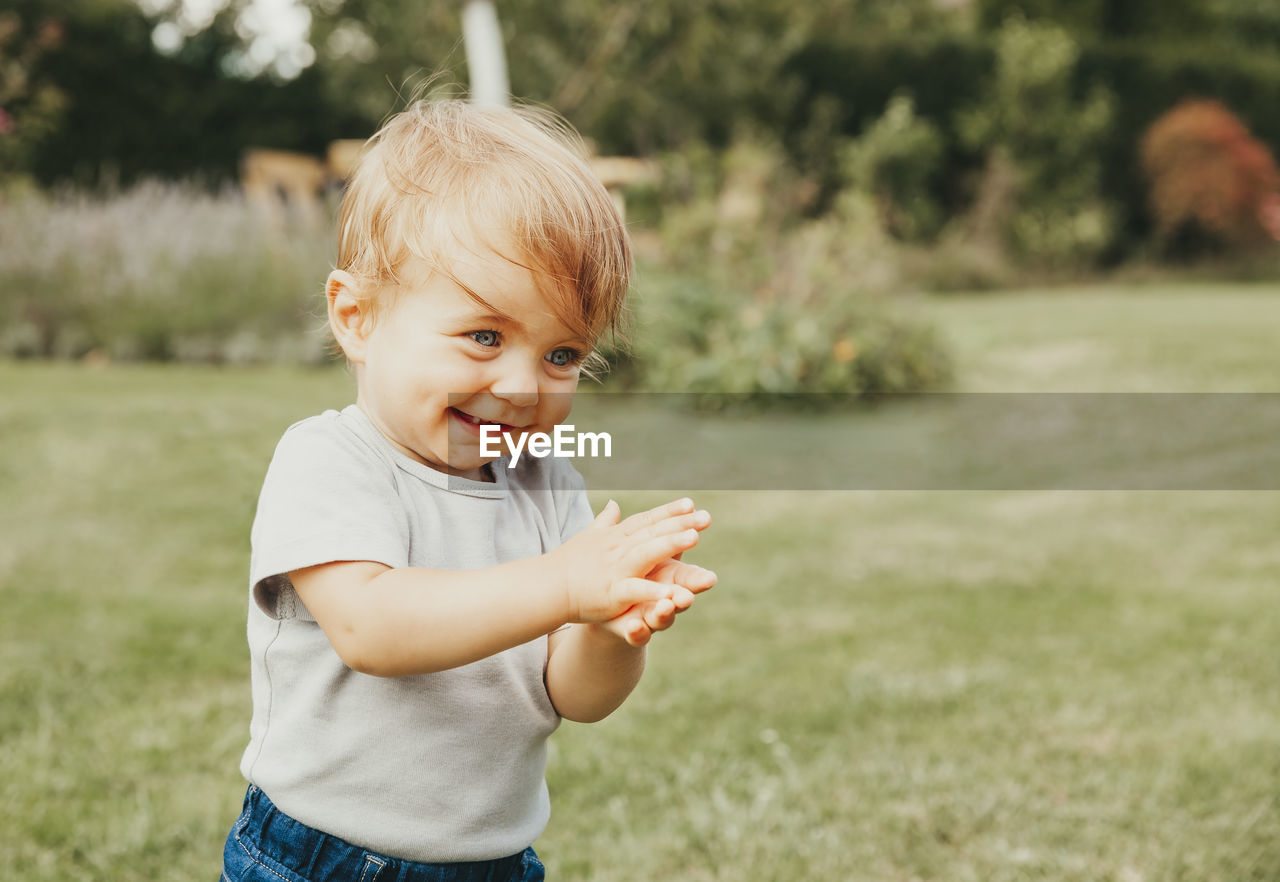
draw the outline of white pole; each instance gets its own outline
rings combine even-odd
[[[467,0],[463,12],[463,32],[466,57],[470,74],[472,103],[486,107],[504,106],[508,105],[509,87],[503,42],[496,8],[492,0]]]

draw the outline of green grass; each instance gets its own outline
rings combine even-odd
[[[1278,494],[1258,492],[986,492],[698,493],[717,520],[694,558],[718,570],[722,583],[655,644],[645,681],[621,712],[596,726],[564,725],[551,744],[552,823],[538,844],[554,880],[1224,880],[1280,879],[1280,558]],[[248,531],[258,484],[278,435],[290,421],[350,400],[350,382],[340,370],[250,370],[0,364],[0,778],[0,878],[20,880],[216,878],[222,840],[244,793],[236,765],[248,731],[249,694],[243,630]],[[1076,290],[924,301],[955,342],[965,389],[1274,391],[1280,294],[1246,286],[1168,291]],[[620,498],[629,511],[659,498],[635,491]]]
[[[1280,325],[1280,284],[1253,284],[1193,284],[1049,289],[939,298],[922,301],[921,311],[938,322],[958,352],[959,387],[967,391],[1280,392],[1280,373],[1277,369],[1275,328]]]

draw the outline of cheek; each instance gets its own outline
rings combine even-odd
[[[475,366],[445,349],[439,348],[417,354],[412,360],[406,360],[399,365],[398,380],[419,399],[438,399],[447,404],[449,399],[460,401],[473,394],[479,381]]]
[[[574,395],[572,391],[555,391],[544,397],[544,407],[540,415],[540,421],[548,425],[554,425],[564,422],[569,415],[572,409]]]

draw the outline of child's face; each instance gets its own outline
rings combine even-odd
[[[447,474],[481,480],[481,465],[495,457],[480,455],[480,423],[499,425],[504,433],[549,432],[568,416],[579,377],[580,363],[590,344],[564,325],[538,288],[531,272],[482,247],[471,252],[458,247],[451,256],[450,270],[461,283],[495,308],[491,311],[474,300],[454,280],[414,260],[405,269],[403,286],[395,303],[378,317],[371,330],[348,343],[335,326],[335,334],[358,369],[358,404],[388,439],[408,455]]]

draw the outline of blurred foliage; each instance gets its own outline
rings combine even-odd
[[[1166,41],[1181,42],[1196,41],[1203,44],[1237,43],[1259,48],[1280,49],[1280,7],[1272,0],[1087,0],[977,0],[977,25],[983,31],[996,30],[1011,16],[1017,15],[1060,25],[1082,40],[1092,42],[1120,39],[1140,39],[1148,43]]]
[[[999,29],[1010,17],[1019,16],[1059,25],[1078,37],[1090,38],[1107,37],[1129,37],[1180,36],[1202,32],[1213,20],[1209,6],[1203,0],[1053,0],[977,0],[980,25],[985,29]]]
[[[26,58],[50,29],[59,36],[29,63],[29,82],[42,84],[42,113],[17,115],[12,130],[0,139],[0,145],[21,144],[23,163],[18,169],[42,183],[66,182],[92,186],[128,183],[145,176],[180,178],[202,176],[211,183],[235,177],[242,151],[248,146],[269,146],[320,152],[336,133],[364,134],[364,122],[351,123],[351,114],[322,100],[319,71],[312,70],[289,82],[241,79],[226,73],[227,58],[240,44],[235,28],[235,8],[222,11],[207,28],[191,36],[175,55],[160,54],[152,44],[152,31],[158,20],[145,16],[131,0],[66,0],[54,6],[42,0],[6,0],[6,19],[18,22],[18,39],[4,57]]]
[[[1052,24],[1030,22],[1014,16],[997,33],[996,70],[980,104],[962,111],[956,125],[963,144],[980,152],[1000,151],[1014,166],[1015,180],[1003,232],[1016,254],[1047,264],[1087,263],[1103,251],[1111,241],[1113,220],[1110,206],[1101,198],[1099,146],[1112,119],[1113,96],[1103,87],[1094,85],[1082,101],[1074,96],[1073,78],[1080,48],[1066,31]]]
[[[845,41],[820,38],[795,53],[786,61],[777,85],[786,105],[779,113],[775,127],[794,161],[819,186],[818,209],[824,208],[844,182],[839,157],[847,138],[859,136],[875,124],[896,94],[911,95],[913,115],[933,125],[944,140],[939,172],[929,178],[932,185],[930,195],[949,216],[960,212],[972,197],[971,180],[981,166],[981,155],[963,146],[955,130],[955,108],[982,94],[994,65],[994,52],[984,39],[952,34],[926,34],[914,39],[879,39],[862,35]]]
[[[12,10],[0,11],[0,186],[24,176],[33,161],[36,144],[58,126],[66,100],[63,91],[34,70],[44,55],[57,48],[63,37],[61,26],[53,18],[33,15],[23,16]]]
[[[771,396],[822,393],[863,394],[919,391],[945,387],[953,377],[949,349],[934,327],[904,318],[850,286],[833,287],[823,299],[810,303],[780,299],[715,280],[654,271],[641,274],[636,305],[638,336],[632,351],[633,361],[618,368],[623,386],[647,391],[691,393],[704,407],[715,408],[757,397],[772,401]]]
[[[609,353],[618,366],[616,381],[647,392],[694,392],[705,406],[716,407],[755,396],[802,393],[865,393],[917,391],[945,386],[953,376],[948,348],[932,327],[903,317],[890,295],[902,284],[893,243],[885,232],[872,193],[851,184],[842,190],[831,211],[816,219],[801,216],[807,184],[791,170],[780,147],[762,139],[742,136],[724,153],[703,150],[669,165],[660,260],[640,265],[635,302],[635,340],[629,351]]]
[[[1231,108],[1260,141],[1271,146],[1280,145],[1280,116],[1274,110],[1280,106],[1280,42],[1270,51],[1251,50],[1215,37],[1197,42],[1148,43],[1133,41],[1099,44],[1084,48],[1077,71],[1078,82],[1108,82],[1116,99],[1114,118],[1101,148],[1103,172],[1100,188],[1120,206],[1120,224],[1112,251],[1121,256],[1139,250],[1154,232],[1154,221],[1150,213],[1146,183],[1139,160],[1139,146],[1144,132],[1159,116],[1189,98],[1216,100]]]
[[[1280,11],[1273,0],[1206,0],[1211,26],[1226,40],[1259,48],[1268,48],[1274,51],[1280,46]]]
[[[426,83],[467,82],[459,2],[404,0],[301,0],[310,12],[315,63],[289,82],[267,73],[247,77],[244,62],[250,35],[241,18],[248,0],[233,0],[169,54],[158,51],[152,40],[158,25],[173,23],[178,5],[155,2],[145,14],[133,0],[5,0],[5,9],[20,22],[20,39],[4,49],[4,58],[29,56],[39,23],[51,22],[64,34],[58,48],[40,56],[30,73],[68,99],[65,111],[52,131],[24,125],[23,137],[36,147],[24,155],[25,170],[43,182],[127,183],[144,176],[223,179],[234,175],[240,154],[248,147],[273,147],[320,154],[331,139],[364,137]],[[783,0],[566,0],[562,3],[510,0],[499,5],[515,94],[558,109],[606,153],[649,154],[697,140],[724,145],[739,122],[770,120],[786,102],[774,79],[791,54],[821,35],[950,30],[968,18],[960,13],[940,14],[932,0],[820,0],[797,7]]]
[[[748,130],[784,144],[803,212],[814,219],[831,210],[852,179],[873,199],[890,238],[959,253],[980,238],[989,252],[956,275],[989,276],[997,237],[1024,263],[1112,265],[1143,251],[1156,234],[1137,151],[1142,134],[1157,117],[1188,97],[1216,100],[1230,107],[1263,145],[1280,146],[1280,6],[1269,0],[971,0],[818,0],[800,5],[786,0],[503,0],[498,5],[515,94],[559,110],[604,154],[656,155],[727,147]],[[301,0],[310,13],[315,62],[294,79],[248,74],[252,35],[242,19],[249,0],[234,0],[166,55],[154,46],[157,27],[175,21],[177,2],[149,1],[144,14],[134,0],[6,0],[0,39],[0,176],[108,187],[150,177],[200,179],[210,186],[233,177],[246,147],[275,147],[319,155],[333,138],[365,136],[416,91],[467,81],[459,2],[404,0]]]
[[[943,139],[936,126],[916,114],[913,100],[907,93],[899,93],[891,98],[882,116],[870,124],[862,135],[846,144],[839,155],[844,184],[875,196],[885,228],[898,239],[913,240],[926,238],[937,232],[942,221],[940,208],[930,196],[934,189],[931,179],[937,174],[944,145]]]
[[[1239,40],[1217,25],[1198,34],[1180,34],[1158,39],[1072,38],[1078,53],[1069,72],[1058,77],[1051,107],[1062,129],[1039,138],[1044,146],[1062,141],[1075,151],[1080,163],[1065,169],[1077,193],[1091,180],[1098,212],[1083,212],[1086,228],[1106,230],[1102,248],[1086,266],[1109,265],[1143,252],[1154,231],[1145,180],[1137,155],[1142,134],[1157,117],[1190,96],[1217,100],[1232,108],[1260,141],[1274,148],[1280,140],[1280,40],[1263,52],[1259,43]],[[928,196],[951,222],[942,228],[938,247],[955,251],[955,222],[969,223],[974,212],[983,208],[993,175],[990,146],[965,128],[971,114],[955,112],[958,106],[992,118],[1019,98],[1011,92],[998,95],[1001,43],[995,34],[954,32],[897,39],[820,40],[795,53],[785,65],[779,88],[786,93],[788,105],[776,125],[794,162],[819,184],[818,211],[827,206],[841,182],[839,157],[847,138],[859,136],[873,126],[896,94],[911,94],[915,115],[937,128],[944,144],[935,172],[923,176]],[[1009,71],[1004,80],[1011,90],[1033,90],[1020,71]],[[1263,5],[1253,13],[1274,23],[1280,35],[1280,6]],[[1050,247],[1080,240],[1080,230],[1049,238]],[[1075,129],[1075,112],[1098,127],[1084,132]],[[1031,174],[1046,174],[1054,161],[1048,147],[1042,153],[1050,162]],[[1105,125],[1100,122],[1105,94],[1112,109]],[[1033,71],[1054,58],[1028,60]],[[1028,135],[1040,125],[1032,118],[1022,130]],[[1045,22],[1027,19],[1024,28],[1040,28]],[[1255,41],[1265,40],[1266,28],[1253,30]],[[974,266],[990,264],[988,254]],[[1031,108],[1040,99],[1027,95]],[[1006,164],[1017,165],[1011,151]]]
[[[944,13],[933,0],[817,0],[799,5],[786,0],[568,0],[551,4],[535,0],[506,0],[498,4],[514,93],[525,99],[549,104],[597,142],[602,152],[647,154],[699,140],[723,145],[730,140],[735,124],[768,116],[780,107],[775,78],[790,55],[819,36],[872,32],[927,33],[958,26],[964,15]],[[331,100],[347,103],[373,123],[395,108],[415,84],[440,73],[466,82],[465,56],[461,43],[461,2],[422,3],[418,0],[311,0],[312,38]]]
[[[95,358],[216,362],[311,361],[324,359],[324,327],[317,310],[324,274],[332,258],[328,235],[271,230],[234,194],[212,195],[194,187],[148,183],[103,198],[69,192],[53,198],[29,192],[9,201],[0,218],[0,356],[81,358],[92,353]]]
[[[869,194],[851,187],[837,201],[836,210],[817,220],[799,218],[801,181],[788,168],[780,148],[745,139],[724,154],[707,149],[672,160],[658,256],[641,260],[633,306],[637,324],[633,348],[604,351],[619,366],[613,381],[638,390],[700,392],[702,403],[715,407],[744,394],[910,391],[944,385],[952,375],[947,350],[932,328],[901,318],[888,295],[900,284],[892,246]],[[239,363],[323,361],[327,337],[321,293],[324,273],[333,260],[330,232],[270,227],[233,193],[212,195],[194,187],[146,183],[101,197],[70,193],[52,198],[33,193],[11,200],[0,218],[0,356]]]
[[[1166,245],[1182,234],[1207,233],[1225,246],[1251,249],[1280,235],[1280,218],[1271,217],[1280,209],[1280,173],[1269,150],[1251,134],[1235,115],[1215,101],[1188,101],[1167,112],[1152,125],[1142,140],[1142,162],[1151,187],[1151,204],[1159,241]]]

